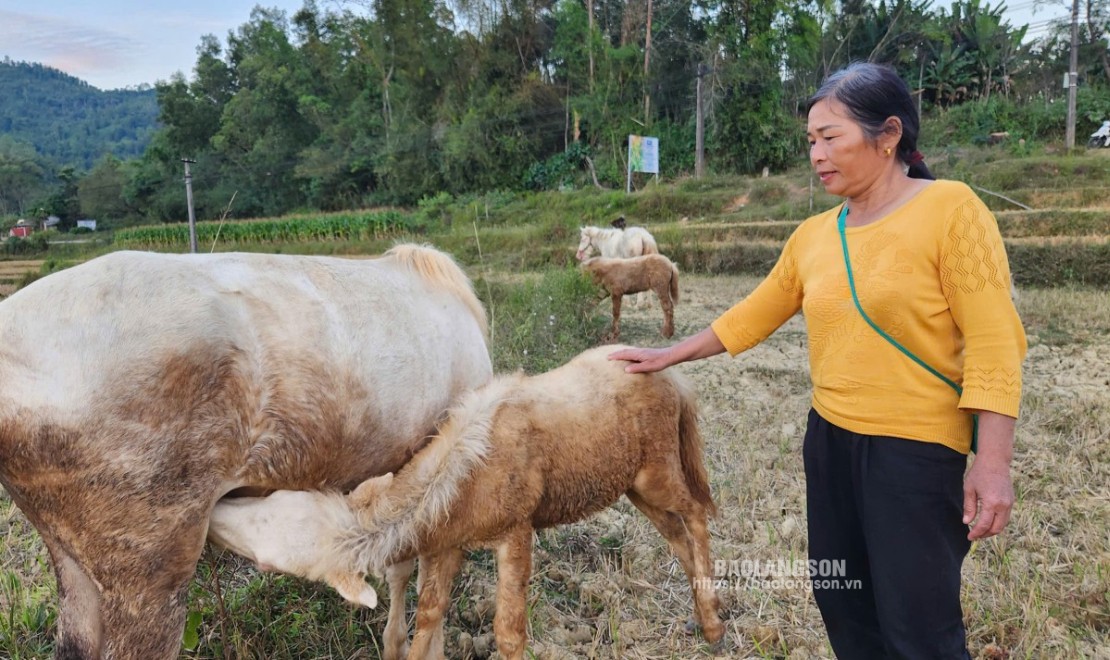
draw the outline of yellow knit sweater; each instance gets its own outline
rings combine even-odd
[[[852,302],[836,221],[840,206],[808,219],[792,234],[771,273],[753,292],[711,324],[713,331],[733,356],[760,342],[801,309],[805,315],[808,334],[813,407],[829,422],[861,434],[890,436],[944,444],[962,453],[969,452],[972,420],[967,410],[987,410],[1017,418],[1021,392],[1021,364],[1026,352],[1026,337],[1010,296],[1010,271],[995,217],[966,185],[951,181],[935,181],[894,212],[868,225],[846,229],[856,291],[863,309],[878,326],[933,368],[964,387],[962,396],[895,348],[864,321]]]

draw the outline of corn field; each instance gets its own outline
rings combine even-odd
[[[374,239],[409,226],[411,221],[407,214],[393,210],[286,216],[281,218],[250,221],[201,222],[196,224],[197,240],[200,245],[225,244],[260,244],[347,240]],[[146,226],[118,230],[115,234],[115,242],[119,247],[138,249],[161,249],[189,244],[189,229],[186,223]]]

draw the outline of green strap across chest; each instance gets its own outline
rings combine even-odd
[[[849,212],[848,205],[844,204],[837,218],[837,226],[843,253],[851,295],[855,306],[861,316],[869,326],[873,328],[880,336],[917,364],[952,388],[957,394],[962,395],[963,389],[959,384],[948,378],[910,351],[882,329],[868,316],[860,304],[854,283],[854,279],[846,237],[846,218]],[[977,448],[978,415],[973,415],[973,427],[971,449],[974,453]]]

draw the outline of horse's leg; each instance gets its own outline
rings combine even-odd
[[[111,555],[99,558],[93,576],[103,587],[101,594],[104,648],[105,660],[138,660],[175,659],[180,655],[182,635],[186,616],[188,588],[204,546],[205,536],[205,519],[200,512],[183,511],[180,518],[183,522],[174,527],[167,523],[157,542],[132,546],[117,544],[111,551]]]
[[[675,514],[653,505],[637,491],[632,490],[625,493],[629,500],[647,517],[666,540],[689,578],[695,571],[692,553],[681,518]]]
[[[69,555],[52,536],[42,535],[49,552],[57,581],[59,601],[59,611],[57,625],[55,658],[59,660],[92,660],[100,658],[102,631],[100,595],[95,583],[75,559]]]
[[[12,495],[43,536],[52,557],[58,581],[61,611],[58,624],[56,658],[111,660],[169,660],[178,658],[185,621],[187,590],[204,546],[210,500],[196,494],[211,492],[206,486],[190,481],[177,490],[153,491],[140,489],[136,483],[99,471],[32,474]],[[20,494],[26,490],[35,492],[34,500]]]
[[[619,322],[623,292],[612,292],[611,296],[612,302],[612,320],[610,338],[613,342],[620,339],[620,331]]]
[[[646,515],[668,542],[686,572],[695,604],[695,621],[699,623],[707,641],[714,644],[723,637],[724,629],[718,615],[719,601],[713,585],[709,555],[707,516],[705,508],[688,496],[684,480],[680,477],[661,480],[649,479],[641,482],[652,487],[635,487],[626,494],[631,502]]]
[[[408,630],[405,596],[408,583],[415,568],[415,559],[390,566],[386,569],[385,578],[388,584],[389,594],[389,609],[386,626],[383,632],[383,660],[400,660],[407,654]]]
[[[523,660],[527,644],[527,594],[532,565],[533,529],[525,524],[510,531],[496,549],[498,575],[494,631],[499,653],[508,660]]]
[[[444,656],[443,620],[449,603],[453,581],[461,566],[463,555],[462,549],[455,548],[433,555],[421,556],[419,561],[418,598],[415,631],[407,660],[442,660]]]

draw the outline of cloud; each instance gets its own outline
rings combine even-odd
[[[108,29],[83,25],[65,18],[0,10],[0,40],[10,52],[3,53],[15,59],[38,62],[60,69],[78,77],[91,77],[128,65],[142,48],[141,43],[125,34]]]

